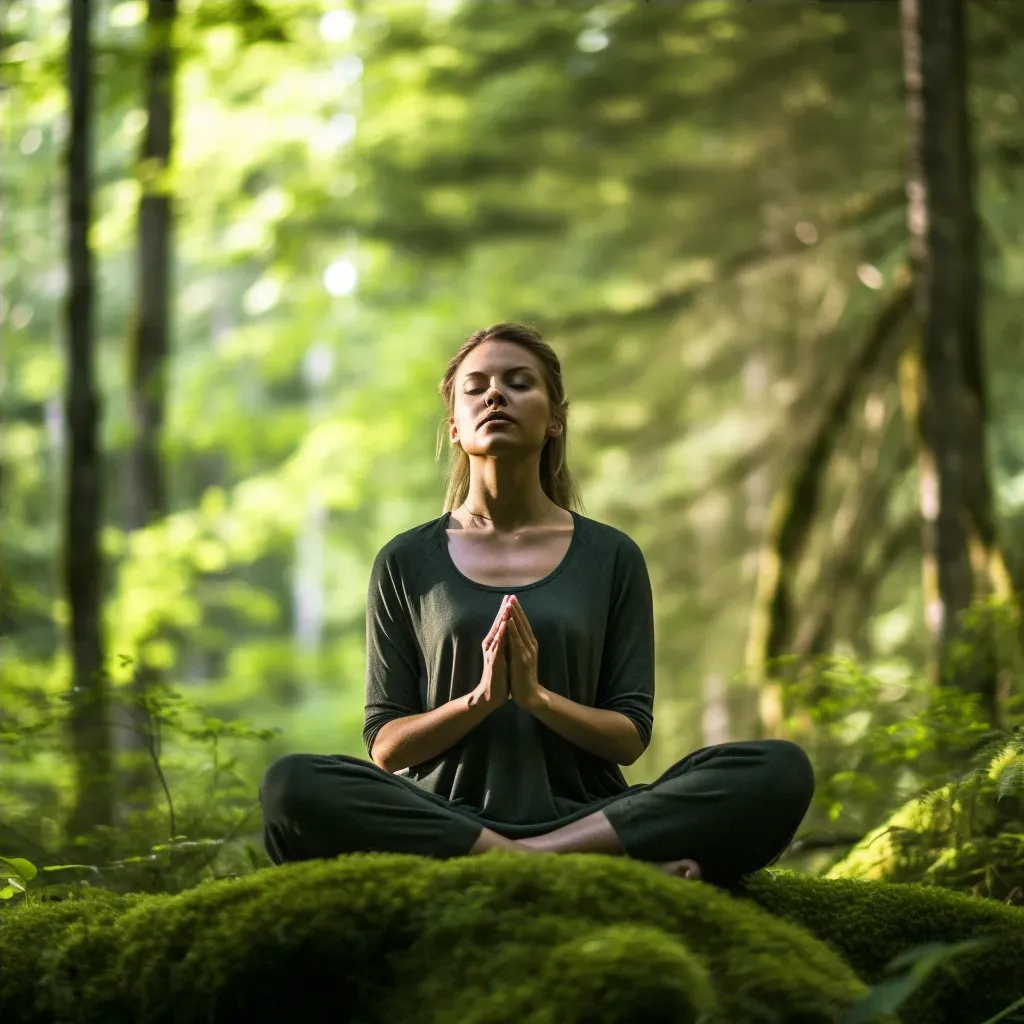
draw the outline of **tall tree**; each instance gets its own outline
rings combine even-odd
[[[173,34],[178,0],[149,0],[145,40],[145,89],[147,118],[138,167],[141,188],[137,242],[138,294],[136,315],[129,338],[129,372],[130,404],[134,433],[129,458],[130,472],[128,521],[131,529],[142,528],[167,513],[166,479],[160,447],[165,416],[167,367],[169,348],[173,210],[168,174],[172,150],[174,66]],[[146,759],[148,748],[154,739],[146,701],[159,677],[158,671],[140,660],[134,675],[125,743],[129,758],[125,789],[126,797],[136,793],[144,804],[155,780]]]
[[[909,283],[902,272],[895,275],[895,285],[841,376],[840,384],[802,450],[790,479],[778,488],[768,513],[747,647],[747,667],[750,678],[759,687],[759,724],[761,736],[773,739],[782,735],[784,715],[781,682],[772,677],[771,663],[787,652],[793,643],[797,629],[793,605],[793,583],[819,509],[826,472],[839,439],[848,424],[854,402],[899,337],[899,328],[910,307]]]
[[[910,250],[915,276],[915,304],[921,327],[919,430],[920,506],[922,511],[926,620],[933,637],[938,667],[947,665],[951,645],[960,632],[959,618],[983,583],[971,563],[972,540],[981,555],[977,568],[986,576],[998,573],[999,563],[985,442],[985,395],[980,316],[981,278],[968,105],[964,4],[959,0],[902,0],[902,26],[909,134],[908,221]],[[989,680],[958,677],[961,685],[980,689],[990,720],[998,720],[995,691]]]
[[[100,400],[95,382],[94,271],[89,239],[92,197],[92,83],[91,0],[74,0],[70,4],[70,33],[67,68],[70,121],[66,168],[68,213],[67,253],[69,281],[66,308],[67,367],[66,372],[66,419],[69,429],[65,515],[64,577],[70,608],[70,640],[73,670],[70,704],[70,729],[77,776],[77,796],[68,829],[76,835],[113,822],[114,786],[108,713],[109,695],[104,669],[101,618],[101,554],[99,544],[102,505],[101,456],[98,439]]]

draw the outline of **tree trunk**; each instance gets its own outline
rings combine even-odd
[[[985,388],[980,333],[980,272],[967,96],[964,8],[962,0],[901,0],[910,161],[907,191],[910,252],[915,276],[915,304],[922,331],[919,421],[921,483],[920,488],[925,566],[933,575],[926,598],[926,620],[932,635],[938,672],[965,688],[980,691],[991,722],[998,718],[994,688],[951,665],[949,655],[962,627],[959,618],[989,575],[998,576],[1002,560],[998,552],[985,445]],[[980,555],[977,574],[971,564],[972,540]]]
[[[96,826],[113,824],[114,785],[108,713],[109,695],[104,667],[101,621],[101,556],[99,544],[102,498],[99,440],[100,402],[94,379],[94,271],[88,235],[91,219],[92,50],[90,36],[91,0],[78,0],[71,4],[68,73],[70,124],[67,158],[68,231],[67,242],[69,282],[66,312],[68,359],[66,382],[66,416],[69,427],[65,521],[64,577],[70,609],[70,641],[73,672],[69,722],[76,777],[76,803],[68,826],[71,834],[83,834]]]
[[[823,415],[792,476],[776,493],[770,509],[762,551],[746,656],[748,674],[759,689],[759,730],[762,738],[780,737],[784,714],[781,684],[770,677],[770,663],[785,653],[793,637],[792,583],[816,514],[821,487],[834,447],[848,420],[853,401],[866,378],[879,365],[890,339],[896,334],[910,305],[909,285],[899,276],[894,290],[877,317],[850,366],[844,370],[843,381]]]
[[[165,412],[170,323],[170,284],[172,209],[167,176],[172,148],[174,62],[172,38],[178,0],[149,0],[146,39],[145,84],[147,123],[138,167],[142,188],[138,220],[138,307],[130,338],[129,365],[130,404],[134,435],[129,457],[129,528],[139,530],[167,513],[166,479],[160,448]],[[134,673],[123,741],[126,754],[125,796],[138,807],[150,804],[156,783],[149,751],[155,740],[146,702],[160,678],[159,670],[144,663],[140,654]]]

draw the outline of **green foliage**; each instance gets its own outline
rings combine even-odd
[[[816,790],[813,816],[815,828],[834,823],[851,831],[870,829],[907,797],[941,785],[979,752],[1007,735],[980,719],[979,696],[951,686],[937,686],[906,662],[893,658],[869,663],[849,656],[828,656],[811,660],[781,659],[775,671],[783,676],[787,734],[810,753],[816,769]],[[1014,695],[1003,703],[1012,729],[1023,720],[1021,697]]]
[[[289,714],[290,736],[313,737],[320,749],[359,754],[358,735],[320,725],[325,694],[338,703],[331,726],[360,710],[360,600],[374,550],[395,532],[438,513],[440,483],[431,442],[440,411],[434,388],[445,361],[467,330],[505,318],[535,319],[562,354],[573,403],[571,456],[592,514],[630,530],[647,553],[657,598],[660,696],[665,722],[639,770],[653,775],[702,742],[693,707],[703,678],[737,671],[748,620],[749,565],[766,499],[794,434],[802,434],[877,304],[877,284],[903,256],[904,121],[897,18],[883,5],[801,9],[797,18],[775,5],[535,4],[512,22],[492,3],[343,5],[295,1],[180,3],[173,182],[176,292],[170,387],[163,440],[172,515],[131,537],[126,533],[126,455],[133,428],[125,403],[125,351],[132,321],[145,4],[119,1],[95,23],[101,85],[96,94],[98,317],[106,467],[107,622],[113,647],[166,672],[175,684],[215,687],[238,714],[261,726]],[[61,181],[64,20],[60,5],[6,4],[2,141],[10,222],[3,236],[5,365],[3,662],[26,678],[13,697],[2,680],[4,711],[64,689],[57,491],[67,443],[61,428]],[[974,38],[982,210],[991,233],[985,320],[990,325],[995,469],[1005,514],[1018,515],[1018,337],[1020,203],[1012,182],[1020,48],[980,9]],[[915,658],[923,647],[914,552],[897,564],[879,609],[908,617],[900,652]],[[823,500],[823,525],[862,476],[856,423]],[[297,593],[323,608],[311,658],[297,641]],[[60,817],[66,777],[54,772],[50,815]],[[735,709],[734,735],[750,734],[749,703]],[[837,640],[855,638],[862,622],[839,626]],[[892,503],[895,512],[913,491],[908,481]],[[299,557],[305,544],[321,545],[322,557]]]
[[[26,891],[26,886],[38,873],[36,867],[30,862],[22,858],[5,858],[0,855],[0,899],[8,900]]]
[[[1019,695],[1003,701],[1008,729],[994,729],[980,717],[978,696],[952,687],[936,686],[904,664],[891,660],[871,665],[853,659],[831,657],[802,662],[790,658],[775,669],[784,674],[789,733],[809,751],[816,770],[815,800],[795,848],[825,850],[804,864],[835,876],[934,884],[1010,902],[1024,902],[1024,723]],[[1016,613],[1000,622],[1001,608],[973,608],[966,630],[976,638],[1015,624]],[[990,673],[1008,672],[1006,662],[992,661],[992,646],[962,644],[957,656],[963,666],[983,666]],[[845,844],[849,852],[837,861],[835,852]]]
[[[1024,777],[1020,770],[1024,755],[1024,733],[994,739],[975,754],[969,767],[948,783],[915,796],[864,837],[845,858],[831,868],[829,876],[919,882],[1024,904]]]
[[[243,768],[253,760],[239,755],[254,744],[262,750],[278,734],[276,729],[256,729],[240,719],[226,720],[209,714],[188,697],[163,682],[142,696],[127,687],[114,688],[116,706],[142,710],[144,764],[158,784],[164,803],[127,812],[119,827],[98,829],[86,836],[67,837],[58,817],[46,816],[44,806],[20,808],[10,798],[5,803],[3,822],[8,852],[12,843],[40,864],[42,874],[35,878],[36,886],[102,886],[116,891],[175,892],[192,886],[202,879],[243,874],[268,864],[264,851],[251,839],[259,809],[250,774]],[[0,733],[0,740],[13,763],[30,765],[60,743],[65,712],[63,702],[53,701],[39,718],[46,728]],[[17,793],[16,788],[0,776],[0,793]],[[35,877],[19,872],[22,881]]]

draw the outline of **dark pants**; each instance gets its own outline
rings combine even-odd
[[[630,786],[624,793],[589,804],[557,821],[531,826],[493,823],[365,760],[345,755],[289,754],[274,761],[265,772],[260,789],[266,851],[275,864],[354,852],[396,852],[446,858],[468,854],[484,827],[511,838],[540,835],[602,809],[629,857],[652,862],[689,858],[698,862],[705,880],[729,882],[776,861],[788,846],[813,799],[814,773],[805,751],[787,740],[763,740],[720,744],[694,751],[649,784]]]

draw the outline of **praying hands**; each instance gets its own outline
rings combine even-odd
[[[509,676],[510,694],[513,700],[525,710],[533,712],[540,699],[541,689],[537,674],[538,656],[538,644],[526,615],[514,594],[506,604],[505,615],[507,623],[505,641],[509,649]]]

